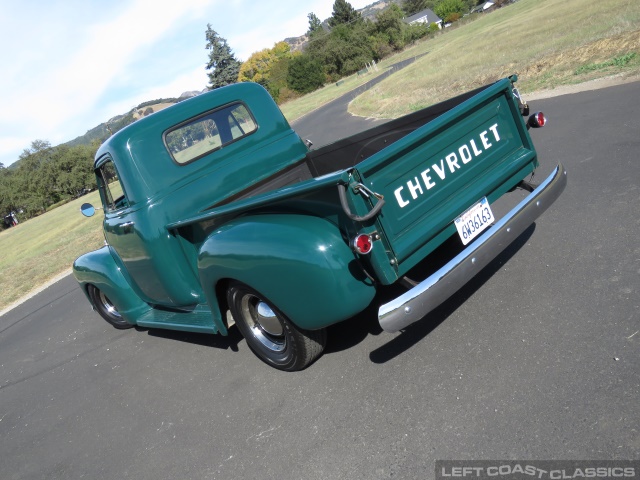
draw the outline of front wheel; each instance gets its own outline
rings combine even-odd
[[[117,329],[126,329],[134,326],[125,320],[105,294],[99,289],[93,285],[88,285],[87,289],[88,294],[98,313],[109,323]]]
[[[229,286],[227,293],[228,304],[237,326],[254,353],[266,363],[278,369],[286,371],[294,371],[303,369],[319,357],[326,345],[326,333],[324,329],[311,331],[298,328],[281,312],[260,294],[246,285],[235,282]]]

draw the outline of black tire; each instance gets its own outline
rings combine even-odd
[[[90,298],[98,313],[109,323],[117,329],[127,329],[133,327],[133,325],[126,321],[117,310],[113,304],[103,292],[93,285],[88,285],[87,290]]]
[[[244,284],[235,281],[229,287],[227,291],[228,304],[235,322],[250,348],[259,358],[272,367],[286,371],[294,371],[304,369],[319,357],[324,349],[326,342],[326,333],[325,329],[311,331],[298,328],[281,312],[262,295]]]

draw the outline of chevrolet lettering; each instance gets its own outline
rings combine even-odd
[[[94,310],[115,328],[142,327],[228,335],[231,328],[238,330],[257,357],[269,366],[286,371],[302,370],[322,355],[329,326],[364,312],[389,289],[393,298],[377,306],[377,319],[384,331],[397,332],[422,319],[465,284],[540,216],[561,194],[566,184],[566,172],[559,163],[538,186],[528,182],[539,163],[529,130],[546,124],[543,113],[532,114],[513,86],[517,79],[514,75],[314,150],[296,134],[266,91],[259,84],[239,83],[210,91],[145,117],[116,133],[100,146],[93,165],[102,202],[105,247],[77,258],[73,266],[74,275]],[[493,203],[500,198],[512,205],[506,215],[494,216]],[[457,250],[444,258],[436,258],[447,239]],[[92,216],[97,209],[85,203],[82,213]],[[524,197],[510,192],[525,190]],[[431,270],[427,276],[412,273]]]
[[[496,122],[487,130],[482,131],[477,137],[471,139],[456,150],[451,152],[438,162],[433,164],[411,180],[406,180],[406,186],[410,195],[410,199],[404,199],[403,194],[404,186],[401,186],[394,190],[394,194],[398,204],[402,208],[406,207],[411,201],[417,199],[427,191],[437,186],[436,180],[445,180],[448,174],[453,174],[464,165],[470,162],[475,158],[480,156],[484,150],[488,150],[493,146],[493,142],[500,142],[500,137],[498,130],[498,125]],[[491,142],[489,138],[489,131],[493,134]],[[477,146],[482,145],[482,150]]]

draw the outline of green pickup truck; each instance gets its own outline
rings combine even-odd
[[[287,371],[303,369],[320,356],[326,344],[326,327],[359,314],[393,285],[394,298],[379,306],[378,321],[385,331],[396,332],[423,318],[469,280],[535,221],[561,194],[566,184],[566,172],[560,164],[538,186],[526,181],[539,165],[528,129],[545,125],[543,113],[530,113],[515,87],[513,76],[312,151],[291,128],[267,92],[257,84],[240,83],[206,93],[146,117],[115,134],[98,149],[94,166],[104,211],[105,247],[77,258],[73,267],[75,276],[95,310],[117,329],[137,326],[226,335],[234,322],[255,354],[270,366]],[[504,194],[524,189],[507,214],[495,219],[491,205]],[[443,243],[456,244],[447,259],[441,253]],[[91,216],[96,208],[86,203],[81,210]]]

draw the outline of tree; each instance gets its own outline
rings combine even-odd
[[[308,93],[315,90],[324,84],[325,77],[323,71],[322,63],[306,54],[302,54],[294,57],[290,62],[288,72],[287,82],[290,88],[300,93]]]
[[[269,49],[264,49],[258,52],[254,52],[241,66],[239,72],[238,81],[245,82],[267,83],[270,78],[270,70],[274,63],[283,58],[291,57],[290,46],[287,42],[282,41],[275,44],[273,48]]]
[[[209,89],[213,89],[232,84],[237,82],[241,63],[235,56],[227,43],[226,39],[221,37],[212,29],[210,24],[207,24],[206,37],[207,42],[206,49],[210,50],[209,56],[209,60],[206,66],[207,74],[210,82]]]
[[[62,145],[53,148],[48,141],[36,140],[20,156],[17,168],[0,170],[0,213],[22,210],[26,219],[43,213],[52,205],[77,197],[96,184],[93,172],[93,159],[99,144],[70,146]]]
[[[391,6],[376,16],[376,21],[372,26],[376,36],[394,50],[401,50],[405,45],[405,37],[404,33],[407,28],[407,26],[403,19],[403,12],[398,5],[392,4]],[[383,57],[385,55],[380,55],[379,58]]]
[[[358,22],[354,24],[340,24],[333,28],[329,35],[320,37],[321,41],[311,42],[307,49],[312,58],[318,59],[325,66],[325,72],[333,82],[343,76],[354,73],[364,68],[366,64],[375,58],[375,53],[369,37],[368,26],[365,22]]]
[[[286,67],[292,56],[290,44],[282,41],[275,44],[273,48],[260,51],[252,54],[247,61],[243,63],[239,71],[238,81],[243,82],[255,82],[260,84],[265,87],[277,102],[281,88],[286,86]]]
[[[53,192],[53,176],[50,166],[54,149],[48,141],[34,140],[29,148],[25,149],[19,157],[20,163],[15,176],[16,203],[23,206],[29,217],[43,213],[49,205],[55,203]]]
[[[315,34],[323,30],[322,23],[318,17],[312,12],[308,14],[309,25],[309,29],[306,33],[307,36],[311,37]]]
[[[288,76],[290,63],[294,57],[302,55],[300,52],[293,52],[291,56],[284,57],[275,62],[271,68],[271,73],[269,81],[268,90],[272,95],[275,101],[280,104],[298,97],[300,95],[288,86]]]
[[[16,192],[15,183],[13,180],[13,170],[5,168],[0,171],[0,231],[6,226],[3,221],[3,218],[11,212],[19,210],[19,208],[15,200],[15,196]]]
[[[442,0],[435,6],[434,11],[438,16],[446,22],[452,21],[458,19],[466,10],[466,4],[461,0]]]
[[[355,10],[350,3],[345,0],[335,0],[333,7],[333,13],[328,22],[330,27],[334,28],[338,25],[345,24],[351,24],[362,20],[360,13]]]
[[[260,51],[252,53],[248,59],[242,64],[239,71],[238,80],[240,82],[247,82],[266,83],[269,77],[270,64],[273,62],[275,57],[270,50],[266,48]]]
[[[75,198],[79,196],[87,189],[95,186],[95,177],[93,173],[93,160],[95,153],[95,148],[87,145],[79,145],[71,147],[67,145],[60,145],[54,149],[51,166],[54,172],[55,177],[53,187],[60,200]]]

